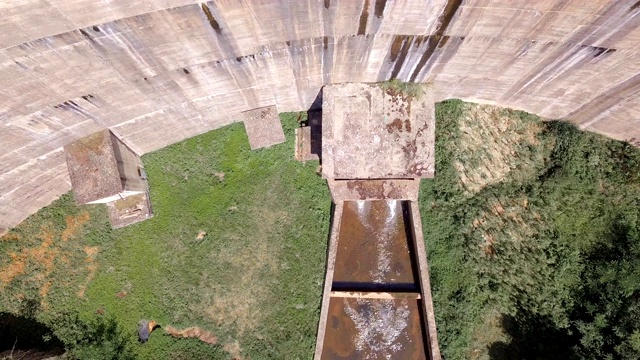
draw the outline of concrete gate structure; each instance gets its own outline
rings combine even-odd
[[[414,86],[415,94],[411,95],[394,88],[385,89],[373,84],[350,84],[328,85],[323,88],[321,157],[323,177],[327,179],[334,205],[333,210],[326,273],[315,354],[315,360],[346,359],[441,359],[437,336],[427,260],[418,201],[420,178],[433,178],[435,167],[435,116],[432,88],[426,85]]]

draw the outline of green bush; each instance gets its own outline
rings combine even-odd
[[[131,342],[131,336],[123,331],[115,318],[98,316],[88,320],[82,320],[78,314],[69,314],[58,317],[51,326],[56,329],[54,333],[64,344],[67,351],[66,357],[73,359],[114,360],[127,360],[135,358]]]
[[[578,130],[574,125],[559,121],[541,123],[542,130],[537,136],[540,149],[530,151],[514,148],[513,156],[519,156],[518,175],[529,174],[525,179],[507,174],[502,181],[465,196],[459,187],[460,177],[453,163],[473,156],[462,151],[459,125],[468,105],[455,99],[436,104],[436,178],[422,182],[420,198],[425,239],[427,245],[438,334],[442,350],[448,359],[468,359],[471,352],[495,359],[528,358],[618,358],[637,359],[640,346],[640,287],[637,280],[640,276],[640,229],[637,221],[640,217],[640,151],[629,144]],[[532,115],[516,111],[505,111],[516,122],[541,121]],[[501,314],[501,318],[488,323],[487,314]]]

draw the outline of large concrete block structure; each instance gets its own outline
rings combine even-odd
[[[120,139],[108,130],[102,130],[95,133],[65,145],[64,150],[70,178],[76,202],[80,204],[106,204],[112,226],[116,229],[151,217],[151,206],[149,200],[147,179],[140,157],[123,143]]]
[[[274,105],[262,108],[248,111],[243,113],[245,129],[246,130],[251,150],[269,147],[273,145],[285,142],[285,136],[280,121],[277,110]]]
[[[324,86],[323,91],[322,116],[322,173],[327,179],[334,203],[322,304],[315,353],[315,360],[344,359],[418,359],[441,360],[420,212],[417,201],[420,179],[434,177],[435,153],[435,114],[431,86],[413,85],[414,94],[408,94],[393,88],[386,88],[373,84],[351,83]]]
[[[147,186],[140,158],[108,130],[103,130],[77,140],[64,146],[67,164],[76,202],[80,204],[94,204],[110,202],[146,192]]]
[[[432,89],[426,85],[418,88],[425,93],[418,99],[391,89],[387,90],[373,84],[348,84],[328,85],[323,88],[322,121],[322,176],[329,179],[373,179],[432,178],[435,171],[435,155],[434,151],[435,135],[434,107]]]
[[[321,86],[334,83],[383,81],[392,78],[433,84],[435,100],[455,98],[522,109],[549,118],[565,118],[587,130],[630,141],[640,138],[640,8],[635,0],[503,0],[390,0],[362,1],[340,0],[308,1],[261,0],[169,1],[18,0],[0,3],[3,19],[0,26],[0,234],[72,188],[62,146],[108,128],[139,155],[240,120],[244,111],[275,105],[279,111],[299,111],[318,106]]]

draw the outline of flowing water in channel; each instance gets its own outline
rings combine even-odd
[[[398,292],[415,293],[420,291],[417,268],[413,248],[412,230],[410,222],[408,208],[404,202],[395,200],[377,200],[373,201],[349,201],[344,203],[337,249],[334,275],[332,286],[332,291],[385,292]],[[322,359],[425,359],[425,351],[422,306],[420,299],[382,299],[333,297],[330,302]]]

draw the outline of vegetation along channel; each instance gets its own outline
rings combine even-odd
[[[294,132],[307,113],[280,113],[287,142],[251,152],[243,125],[238,123],[200,135],[143,156],[155,216],[129,227],[112,230],[105,208],[97,205],[77,206],[70,193],[33,215],[0,239],[0,358],[48,356],[88,359],[305,359],[313,357],[326,261],[331,204],[327,183],[316,174],[317,161],[294,162]],[[421,182],[420,200],[424,239],[428,255],[435,312],[441,350],[445,359],[640,359],[640,150],[626,143],[582,131],[563,121],[545,121],[529,113],[449,99],[436,104],[436,177]],[[139,320],[152,319],[160,325],[143,345],[137,342]]]

